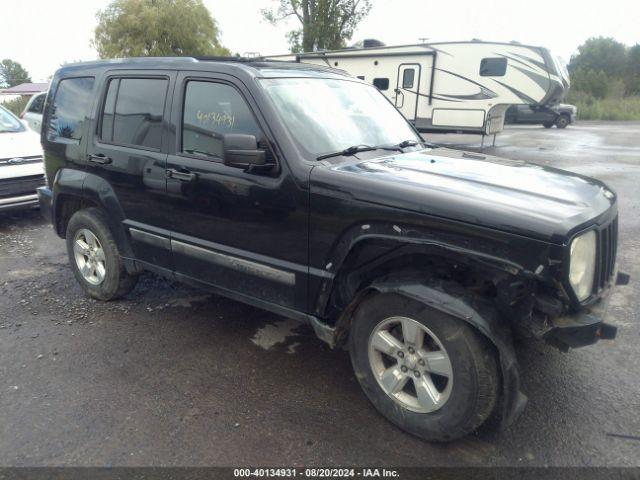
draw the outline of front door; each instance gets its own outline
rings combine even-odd
[[[217,287],[225,294],[247,301],[257,300],[285,308],[306,309],[308,250],[308,193],[294,182],[285,164],[274,156],[272,137],[267,134],[265,123],[243,84],[229,76],[183,72],[178,75],[172,111],[172,124],[176,126],[175,146],[167,158],[167,216],[175,220],[170,233],[176,275]],[[267,152],[267,162],[277,164],[268,171],[249,171],[224,164],[223,139],[224,134],[253,134],[260,148]]]
[[[417,114],[418,99],[420,91],[421,71],[421,64],[401,64],[398,69],[396,89],[395,105],[408,120],[415,121]]]

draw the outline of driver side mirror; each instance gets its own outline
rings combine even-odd
[[[254,166],[262,166],[266,165],[266,152],[258,148],[256,137],[248,134],[226,134],[223,136],[224,158],[224,164],[232,167],[250,169]]]

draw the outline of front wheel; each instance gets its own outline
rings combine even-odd
[[[557,128],[561,129],[565,128],[569,125],[570,121],[569,117],[568,116],[563,114],[564,115],[561,115],[557,118],[555,123]]]
[[[104,212],[97,208],[88,208],[76,212],[69,221],[66,232],[67,251],[74,275],[87,294],[92,297],[101,300],[106,301],[118,298],[132,290],[137,282],[138,277],[128,274],[124,266],[116,244],[109,228]]]
[[[357,377],[365,393],[373,404],[387,419],[408,432],[429,441],[450,441],[473,432],[489,417],[495,407],[498,395],[499,379],[496,355],[487,340],[466,323],[413,300],[394,294],[376,294],[363,302],[356,312],[349,339],[351,360]]]

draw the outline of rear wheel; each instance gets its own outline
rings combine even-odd
[[[66,229],[66,238],[68,254],[74,275],[87,294],[94,298],[105,301],[119,298],[132,290],[137,282],[138,277],[128,274],[124,266],[116,244],[109,229],[104,212],[97,208],[89,208],[76,212],[71,218]]]
[[[395,294],[377,294],[363,302],[356,312],[350,335],[350,352],[353,368],[365,393],[377,409],[389,420],[410,433],[430,441],[450,441],[470,433],[479,427],[492,413],[498,397],[499,376],[496,355],[487,340],[466,323],[413,300]]]
[[[566,115],[562,114],[557,118],[555,123],[557,127],[558,128],[562,129],[567,127],[568,126],[570,122],[570,118]]]

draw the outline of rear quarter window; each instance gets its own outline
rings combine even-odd
[[[47,138],[50,142],[78,144],[82,138],[85,130],[85,124],[91,102],[94,83],[94,77],[79,77],[75,78],[66,78],[59,81],[49,115],[47,130]]]

